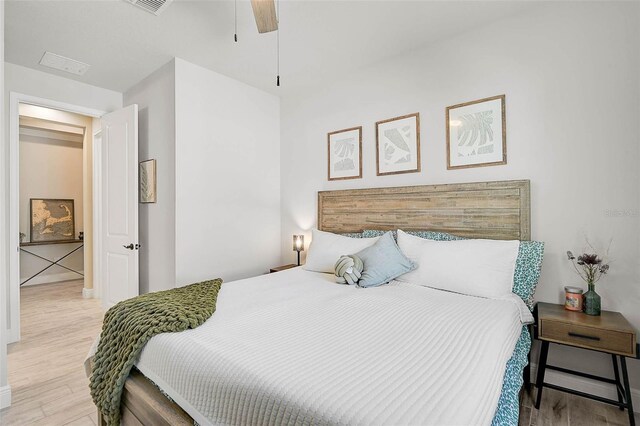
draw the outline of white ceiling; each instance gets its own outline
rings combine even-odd
[[[176,0],[158,17],[120,0],[100,1],[93,0],[65,1],[8,0],[6,4],[5,41],[5,59],[10,62],[121,92],[125,91],[175,56],[272,92],[281,94],[325,81],[358,68],[472,29],[513,14],[526,12],[533,4],[522,1],[408,1],[329,1],[283,0],[280,6],[281,58],[281,88],[275,86],[276,64],[276,33],[258,35],[249,0],[238,0],[238,43],[233,42],[234,1],[196,1]],[[91,69],[83,76],[76,76],[49,69],[37,64],[46,50],[91,64]]]

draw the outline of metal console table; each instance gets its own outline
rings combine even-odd
[[[39,275],[53,266],[58,266],[83,277],[84,277],[84,274],[59,263],[74,253],[83,248],[84,244],[84,240],[69,240],[67,241],[34,242],[20,243],[20,251],[36,257],[49,263],[47,266],[28,278],[21,282],[20,285],[21,286]],[[49,245],[59,245],[62,244],[81,244],[65,254],[65,255],[56,260],[51,260],[24,248],[27,247]]]

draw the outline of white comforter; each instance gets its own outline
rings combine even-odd
[[[279,273],[223,284],[215,314],[199,328],[183,332],[158,335],[147,344],[136,364],[143,374],[152,380],[201,424],[302,424],[471,425],[490,424],[497,406],[506,365],[521,331],[521,322],[532,320],[521,299],[492,300],[460,295],[399,282],[376,288],[362,289],[333,283],[333,275],[310,272],[297,268]]]

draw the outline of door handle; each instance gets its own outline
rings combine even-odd
[[[131,243],[128,245],[123,245],[123,247],[127,249],[132,250],[134,249],[134,245],[135,244]]]

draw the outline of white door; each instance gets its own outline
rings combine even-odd
[[[103,307],[108,308],[121,301],[139,295],[138,214],[138,106],[134,104],[125,108],[105,115],[101,118],[102,136],[101,150],[102,164],[102,180],[101,197],[102,268],[101,278]]]

